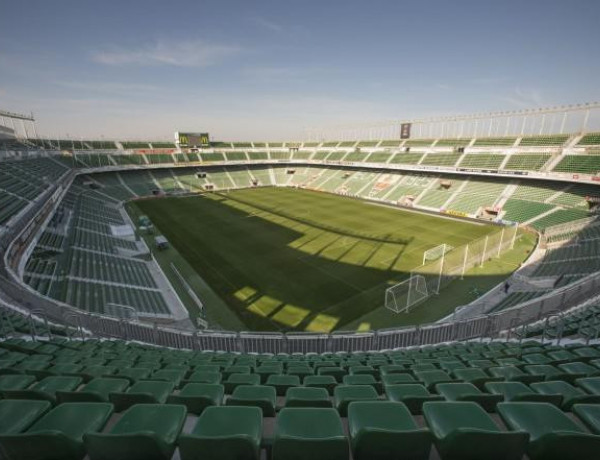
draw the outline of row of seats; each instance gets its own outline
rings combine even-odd
[[[47,402],[31,400],[2,400],[0,404],[0,447],[8,460],[42,460],[49,459],[80,460],[87,454],[91,460],[129,460],[170,459],[178,446],[182,460],[201,459],[259,459],[262,447],[270,451],[272,460],[347,460],[351,450],[354,460],[427,459],[434,444],[442,459],[477,459],[520,460],[525,454],[532,460],[576,458],[580,460],[595,459],[600,445],[600,405],[578,404],[573,409],[577,422],[548,402],[510,402],[498,404],[498,414],[507,429],[503,429],[476,403],[469,401],[447,402],[425,402],[423,412],[426,427],[421,428],[405,405],[399,402],[354,401],[348,407],[348,438],[338,412],[326,407],[285,407],[277,416],[272,437],[263,436],[263,414],[258,407],[232,406],[210,406],[205,409],[190,432],[182,432],[186,416],[186,407],[178,404],[141,404],[130,407],[114,425],[106,427],[114,407],[109,403],[64,403],[52,409]]]

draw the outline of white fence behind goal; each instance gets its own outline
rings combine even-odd
[[[424,252],[423,265],[413,270],[409,278],[387,289],[385,295],[385,307],[397,313],[402,312],[407,312],[413,307],[421,303],[431,296],[437,294],[454,279],[461,277],[470,269],[476,266],[483,266],[486,261],[498,257],[505,251],[513,248],[518,229],[517,225],[510,227],[504,227],[499,231],[473,241],[468,244],[456,248],[443,244]]]

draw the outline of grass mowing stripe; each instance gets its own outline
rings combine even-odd
[[[249,330],[316,330],[321,327],[340,329],[354,322],[383,305],[385,288],[407,277],[413,268],[421,264],[423,251],[443,243],[456,247],[496,231],[496,227],[440,218],[430,215],[385,207],[350,198],[300,189],[282,188],[258,188],[232,191],[226,194],[210,194],[199,197],[169,198],[142,201],[137,204],[194,269],[224,300]],[[397,315],[379,328],[420,322],[419,314],[415,313],[407,323],[407,316]]]

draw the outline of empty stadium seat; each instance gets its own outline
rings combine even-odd
[[[109,394],[109,399],[115,406],[115,410],[119,412],[123,411],[136,404],[162,404],[166,402],[167,398],[173,391],[175,386],[172,382],[154,381],[140,381],[135,383],[124,392],[113,392]]]
[[[33,375],[13,374],[11,375],[0,375],[0,393],[5,390],[21,390],[26,388],[30,386],[36,379]]]
[[[485,384],[485,389],[491,393],[494,394],[502,395],[507,402],[544,402],[560,406],[562,402],[562,395],[558,394],[540,394],[535,392],[528,386],[520,382],[490,382]]]
[[[336,387],[338,383],[334,376],[330,375],[316,375],[312,376],[305,376],[303,380],[303,385],[307,387],[323,388],[326,389],[329,395],[333,395],[334,388]]]
[[[400,402],[404,404],[412,414],[421,414],[423,403],[430,401],[442,401],[444,400],[443,396],[437,395],[432,395],[425,386],[418,384],[396,384],[386,386],[385,390],[387,397],[390,401]]]
[[[297,375],[272,375],[268,377],[265,385],[274,387],[277,393],[277,396],[284,396],[288,388],[300,386],[300,377]]]
[[[2,400],[0,403],[0,435],[20,433],[30,427],[33,423],[50,410],[51,406],[50,402],[46,401],[30,400]]]
[[[285,407],[332,407],[332,403],[329,397],[327,389],[323,388],[301,387],[292,387],[287,390],[285,398]]]
[[[222,404],[224,396],[224,389],[223,385],[217,384],[193,383],[188,383],[180,390],[178,394],[173,394],[168,397],[167,403],[172,404],[180,404],[185,405],[189,413],[200,415],[204,409],[210,406],[218,406]]]
[[[260,384],[260,376],[255,374],[246,373],[236,374],[231,374],[224,383],[225,392],[228,394],[232,394],[236,387],[240,385],[256,385]]]
[[[109,394],[113,392],[123,392],[129,385],[129,381],[126,379],[110,378],[106,377],[104,378],[95,378],[85,385],[78,391],[57,391],[56,394],[59,403],[68,402],[109,402]]]
[[[428,459],[432,443],[432,437],[428,430],[418,428],[409,411],[402,403],[381,401],[374,402],[360,401],[349,404],[348,412],[348,426],[353,456],[354,460],[381,460],[402,459],[411,460]]]
[[[563,399],[562,400],[561,406],[563,410],[570,410],[573,404],[594,403],[600,403],[600,395],[590,395],[585,393],[581,390],[564,381],[558,380],[556,381],[552,381],[540,382],[531,384],[531,388],[538,393],[546,395],[561,395]]]
[[[349,455],[349,448],[340,417],[334,409],[322,408],[283,408],[277,417],[272,450],[272,460],[347,460]]]
[[[0,435],[0,445],[9,460],[82,460],[86,453],[83,438],[87,434],[99,431],[104,427],[112,412],[112,405],[108,403],[66,403],[58,406],[46,414],[24,432],[20,433]]]
[[[525,452],[529,438],[528,432],[502,432],[490,417],[478,404],[472,402],[426,402],[423,406],[423,413],[426,421],[435,439],[435,445],[443,460],[480,460],[484,458],[491,460],[520,460]]]
[[[195,426],[190,434],[181,434],[178,443],[182,460],[237,460],[241,459],[258,460],[259,458],[263,426],[261,409],[254,407],[226,406],[219,407],[213,406],[206,408],[200,416]]]
[[[109,431],[105,433],[89,433],[84,436],[85,444],[91,460],[167,460],[171,458],[175,449],[175,443],[183,427],[186,415],[186,407],[181,405],[159,404],[142,404],[129,408]]]
[[[334,390],[334,405],[342,417],[346,417],[348,405],[353,401],[372,400],[378,400],[378,394],[372,386],[368,385],[338,385]]]
[[[41,399],[49,401],[54,405],[56,402],[56,391],[71,391],[78,387],[82,381],[81,377],[50,376],[52,377],[47,377],[31,386],[27,389],[15,390],[7,390],[3,391],[4,397],[11,399]]]
[[[440,395],[444,396],[447,401],[471,401],[479,404],[482,408],[488,412],[494,412],[496,408],[496,405],[504,399],[501,395],[491,394],[484,393],[472,384],[468,383],[444,383],[436,385],[436,390]]]
[[[259,407],[262,411],[264,417],[271,417],[275,416],[276,402],[277,397],[276,388],[266,385],[241,385],[236,387],[232,394],[226,401],[226,405],[231,406],[250,406]]]
[[[566,415],[553,405],[546,403],[501,403],[498,407],[498,412],[508,427],[513,430],[523,431],[529,433],[530,437],[527,454],[531,460],[562,460],[568,458],[575,458],[583,460],[592,460],[597,458],[600,450],[600,436],[589,434]]]

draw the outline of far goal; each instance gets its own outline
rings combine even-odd
[[[426,280],[424,276],[420,275],[411,275],[410,278],[386,289],[385,294],[385,307],[397,313],[404,312],[408,313],[410,309],[429,297]]]

